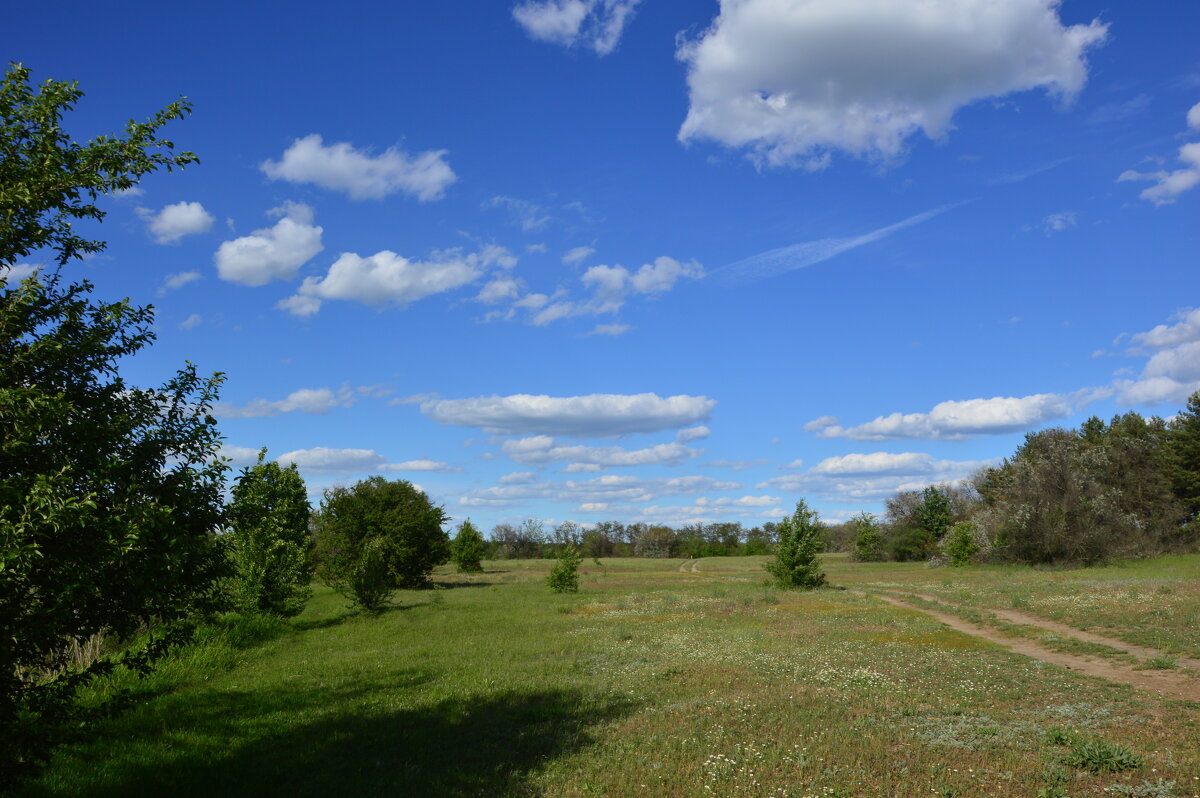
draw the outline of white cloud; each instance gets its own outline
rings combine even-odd
[[[700,451],[678,443],[661,444],[636,450],[629,450],[615,446],[560,445],[551,436],[540,435],[530,437],[504,441],[500,449],[513,460],[523,464],[537,464],[557,462],[572,463],[588,463],[601,466],[616,467],[677,464],[699,455]]]
[[[201,279],[202,275],[199,272],[191,271],[169,274],[165,279],[162,286],[158,289],[158,295],[163,296],[168,292],[177,289],[194,281]]]
[[[532,472],[515,472],[501,477],[498,481],[500,485],[530,484],[536,481],[536,475]]]
[[[270,211],[269,215],[282,217],[273,227],[255,231],[250,235],[222,243],[214,257],[219,276],[225,280],[249,286],[260,286],[276,280],[292,279],[300,267],[323,249],[321,241],[322,228],[313,224],[313,209],[307,205],[289,202]]]
[[[687,443],[691,441],[708,437],[712,431],[706,426],[700,426],[692,427],[679,430],[676,434],[676,441],[679,443]]]
[[[568,480],[562,483],[544,481],[538,482],[532,472],[520,472],[500,479],[498,485],[469,492],[468,496],[474,503],[503,504],[534,498],[546,498],[558,501],[582,503],[606,503],[617,502],[644,503],[666,496],[689,495],[740,489],[742,485],[735,482],[717,480],[702,476],[689,476],[670,478],[645,478],[627,475],[608,475],[586,480]],[[740,500],[712,500],[715,506],[754,506],[755,496]]]
[[[584,45],[603,57],[613,51],[640,0],[526,0],[513,8],[512,15],[531,38],[568,47]]]
[[[716,499],[710,499],[706,497],[701,497],[696,500],[696,505],[703,507],[772,507],[781,504],[783,500],[779,497],[764,495],[762,496],[743,496],[735,499],[727,497]]]
[[[1150,330],[1130,336],[1131,347],[1128,352],[1135,355],[1153,353],[1137,380],[1119,380],[1116,384],[1118,391],[1118,402],[1125,405],[1156,405],[1168,402],[1183,403],[1191,394],[1200,389],[1200,308],[1176,314],[1178,321],[1171,325],[1159,325]]]
[[[188,330],[192,329],[199,325],[202,322],[203,318],[200,314],[192,313],[183,321],[179,325],[180,329]]]
[[[595,248],[588,246],[579,246],[573,248],[563,255],[561,261],[565,264],[573,264],[584,260],[596,252]]]
[[[511,257],[503,248],[489,246],[477,253],[464,254],[457,250],[439,251],[430,261],[414,261],[387,250],[365,257],[352,253],[343,253],[323,277],[309,276],[302,282],[296,295],[279,303],[278,307],[299,315],[311,315],[319,310],[321,302],[327,300],[355,300],[374,307],[389,305],[401,306],[432,295],[457,289],[478,279],[488,266],[509,264]]]
[[[720,459],[700,464],[701,467],[724,468],[728,468],[733,471],[738,472],[766,465],[770,462],[766,459],[748,460],[738,460]]]
[[[485,284],[476,297],[477,301],[489,304],[496,304],[506,301],[515,301],[520,295],[520,285],[515,279],[507,275],[500,275]]]
[[[231,461],[230,465],[234,468],[240,468],[256,463],[260,450],[255,448],[231,445],[229,444],[222,444],[217,455]]]
[[[507,196],[495,196],[483,203],[481,207],[485,209],[492,208],[503,208],[507,210],[512,221],[519,226],[526,232],[536,231],[545,227],[551,220],[551,216],[539,205],[530,201]]]
[[[43,267],[42,265],[23,263],[22,264],[6,265],[0,265],[0,283],[7,285],[11,284],[14,285],[40,271]]]
[[[927,0],[919,4],[882,0],[721,0],[720,15],[697,39],[681,41],[676,56],[688,65],[689,110],[678,136],[682,142],[705,138],[736,148],[746,147],[758,163],[821,169],[829,164],[832,150],[883,161],[901,155],[906,140],[920,130],[933,139],[945,134],[957,109],[978,100],[1039,88],[1070,102],[1086,82],[1085,52],[1105,40],[1107,27],[1099,22],[1064,27],[1057,14],[1058,0]]]
[[[760,483],[757,487],[813,494],[827,500],[854,502],[878,501],[901,490],[917,490],[931,484],[952,483],[968,477],[980,468],[993,464],[995,460],[965,461],[938,460],[925,453],[896,453],[876,452],[868,454],[853,454],[828,458],[804,473],[779,476]]]
[[[628,332],[633,326],[624,324],[597,324],[587,335],[593,335],[618,336]]]
[[[574,437],[608,437],[673,429],[708,420],[717,401],[702,396],[679,395],[662,398],[652,392],[634,395],[600,394],[566,397],[521,394],[460,399],[433,399],[421,404],[421,412],[438,423],[481,428],[490,433],[506,435],[564,435]]]
[[[184,236],[206,232],[210,229],[215,220],[203,207],[200,202],[180,202],[166,206],[157,213],[147,208],[138,208],[137,212],[140,218],[147,223],[149,232],[153,235],[156,242],[160,244],[175,244]]]
[[[312,183],[327,189],[345,192],[353,200],[378,199],[403,191],[423,201],[440,200],[446,189],[458,179],[445,159],[446,150],[430,150],[412,156],[392,146],[377,157],[346,142],[325,146],[319,134],[310,134],[293,142],[279,162],[267,160],[259,166],[270,179],[301,183]]]
[[[803,430],[807,432],[816,432],[825,428],[837,425],[838,421],[838,417],[830,415],[824,415],[807,423],[803,426]]]
[[[1056,232],[1061,232],[1076,226],[1078,219],[1078,214],[1072,210],[1047,215],[1043,220],[1043,228],[1047,235]]]
[[[593,463],[570,463],[562,469],[563,473],[592,473],[602,471],[604,467]]]
[[[1047,421],[1067,417],[1075,411],[1073,397],[1056,394],[1036,394],[1022,397],[1000,397],[945,401],[938,404],[929,412],[908,414],[894,413],[857,426],[846,428],[834,423],[825,423],[830,417],[823,417],[817,435],[824,438],[848,438],[854,440],[927,439],[942,440],[961,440],[971,436],[997,434],[1027,430]]]
[[[784,467],[791,469],[798,469],[803,467],[805,462],[802,458],[797,458]]]
[[[323,447],[316,447],[309,449],[301,449],[286,453],[277,458],[278,462],[285,465],[294,463],[301,469],[322,473],[347,473],[377,470],[387,464],[386,458],[371,449],[338,449]]]
[[[1118,182],[1133,181],[1148,181],[1156,183],[1140,192],[1140,197],[1158,206],[1174,203],[1180,195],[1200,184],[1200,141],[1185,144],[1179,149],[1178,159],[1184,164],[1183,168],[1170,172],[1163,170],[1150,173],[1144,173],[1133,170],[1127,170],[1118,177]],[[1190,109],[1187,114],[1187,121],[1189,128],[1200,131],[1200,102]]]
[[[256,399],[242,406],[238,406],[226,403],[217,403],[213,409],[214,415],[223,418],[257,418],[278,416],[285,413],[300,412],[311,414],[325,414],[335,407],[349,407],[355,402],[355,395],[347,386],[336,392],[328,388],[310,389],[300,389],[279,400]]]
[[[425,459],[418,459],[394,463],[390,463],[379,466],[379,470],[391,472],[430,472],[449,473],[462,471],[447,463]]]

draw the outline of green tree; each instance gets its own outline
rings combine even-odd
[[[57,270],[0,286],[0,641],[0,790],[37,771],[54,746],[82,728],[87,714],[74,701],[80,686],[122,664],[144,672],[168,646],[186,636],[176,622],[214,605],[225,566],[214,532],[221,520],[224,466],[217,456],[220,438],[208,410],[217,397],[220,375],[204,379],[190,363],[158,389],[127,385],[117,365],[153,342],[153,308],[93,300],[88,282],[68,284]],[[188,113],[185,101],[174,103],[144,123],[130,122],[123,135],[76,144],[62,131],[62,117],[82,94],[73,83],[47,81],[35,89],[24,66],[11,65],[0,85],[0,280],[23,256],[52,256],[59,268],[106,245],[75,234],[72,221],[104,218],[94,203],[101,195],[132,187],[143,174],[194,162],[192,153],[173,154],[171,142],[156,137],[161,126]],[[90,662],[71,662],[71,643],[103,638],[111,653]],[[123,643],[148,626],[155,630],[147,647],[133,652]]]
[[[854,557],[859,561],[866,562],[879,561],[883,559],[883,539],[875,516],[868,512],[862,512],[851,521],[855,529],[854,550]]]
[[[951,503],[945,491],[938,486],[929,485],[923,490],[921,496],[921,501],[916,510],[916,515],[920,527],[932,544],[940,541],[953,523],[953,516]]]
[[[801,499],[792,515],[783,519],[777,527],[778,540],[774,559],[764,565],[781,587],[808,589],[820,587],[825,584],[825,577],[818,556],[823,547],[822,529],[815,511],[810,510],[805,501]]]
[[[558,593],[578,592],[579,586],[578,570],[581,560],[580,551],[573,545],[567,545],[562,551],[547,577],[546,581],[551,590]]]
[[[1166,441],[1167,469],[1174,494],[1182,504],[1190,525],[1194,529],[1200,526],[1200,390],[1189,396],[1185,409],[1180,411],[1171,422]]]
[[[468,518],[461,524],[457,533],[451,544],[451,557],[460,572],[469,573],[477,573],[483,570],[481,563],[486,551],[485,543],[481,535]]]
[[[225,537],[234,574],[232,589],[235,605],[244,612],[290,617],[301,613],[311,594],[313,541],[308,527],[311,511],[304,482],[294,463],[285,468],[273,461],[265,461],[266,448],[260,451],[257,463],[244,469],[232,489],[227,514],[228,531]]]
[[[978,532],[976,525],[969,521],[963,521],[954,524],[947,533],[944,547],[947,559],[951,566],[964,566],[970,563],[972,557],[979,552],[981,548],[976,539]]]
[[[389,481],[379,476],[372,476],[348,488],[339,486],[326,490],[321,508],[314,518],[318,577],[364,610],[379,610],[396,588],[417,588],[425,586],[434,567],[446,561],[450,555],[448,535],[441,528],[446,518],[443,508],[433,505],[423,492],[404,480]]]

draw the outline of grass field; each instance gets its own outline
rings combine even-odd
[[[94,731],[87,742],[64,750],[29,795],[221,795],[1108,796],[1200,796],[1200,705],[1049,665],[948,628],[921,613],[884,604],[871,593],[923,594],[947,608],[1018,635],[1028,633],[989,617],[989,609],[1013,609],[1182,657],[1200,655],[1200,554],[1075,572],[1004,568],[930,569],[918,564],[854,564],[836,555],[825,558],[833,588],[800,594],[766,588],[760,558],[710,558],[680,570],[680,560],[586,560],[579,595],[551,595],[542,583],[550,561],[492,561],[479,576],[436,575],[444,589],[396,593],[394,606],[377,617],[348,614],[343,599],[320,588],[306,612],[293,624],[226,624],[143,686],[136,707]],[[1171,669],[1183,681],[1200,677],[1165,660],[1141,665]]]

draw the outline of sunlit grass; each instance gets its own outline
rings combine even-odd
[[[484,573],[468,577],[443,569],[434,578],[447,589],[396,593],[394,607],[377,616],[350,615],[343,599],[322,588],[295,624],[185,658],[132,711],[95,730],[88,742],[64,751],[33,795],[467,795],[1032,796],[1052,778],[1070,795],[1100,794],[1102,788],[1174,782],[1172,795],[1195,795],[1200,774],[1200,708],[1039,663],[953,631],[915,611],[898,610],[852,590],[785,593],[765,585],[761,558],[707,558],[696,573],[678,571],[682,560],[584,559],[579,595],[550,594],[543,582],[551,560],[487,562]],[[1141,568],[1066,573],[1002,569],[930,570],[921,565],[857,564],[834,556],[825,560],[833,584],[849,587],[884,585],[955,598],[978,588],[978,609],[1023,591],[1034,606],[1115,575],[1170,584],[1174,592],[1150,591],[1167,605],[1189,592],[1199,558]],[[1045,740],[1050,728],[1064,728],[1130,751],[1143,763],[1135,770],[1101,774],[1063,764],[1061,747]]]

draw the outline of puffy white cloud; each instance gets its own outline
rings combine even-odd
[[[468,494],[470,500],[492,504],[505,504],[533,498],[543,498],[580,503],[608,503],[615,502],[644,503],[666,496],[687,495],[734,490],[743,487],[739,483],[714,479],[702,476],[687,476],[666,479],[619,475],[610,475],[584,480],[570,480],[560,483],[545,481],[538,482],[532,472],[520,472],[500,479],[498,485],[473,491]],[[712,500],[715,506],[753,506],[751,499],[741,500]]]
[[[324,145],[321,135],[311,134],[293,142],[279,162],[266,160],[259,166],[270,179],[314,184],[330,190],[345,192],[352,200],[379,199],[398,192],[410,194],[422,201],[438,200],[457,178],[445,158],[446,150],[429,150],[413,156],[393,147],[375,156],[346,142]]]
[[[281,217],[274,226],[221,244],[214,257],[219,276],[225,280],[249,286],[260,286],[276,280],[292,279],[300,267],[323,249],[321,238],[324,229],[313,224],[313,208],[303,204],[290,202],[270,211],[269,215]]]
[[[222,444],[217,455],[231,461],[230,465],[234,468],[240,468],[256,463],[260,450],[252,448],[227,444]]]
[[[531,38],[568,47],[582,44],[603,57],[613,51],[640,0],[526,0],[513,8],[512,15]]]
[[[837,425],[839,418],[832,415],[825,415],[806,423],[803,427],[803,430],[809,432],[815,432]]]
[[[278,416],[285,413],[300,412],[311,414],[324,414],[336,407],[346,407],[352,405],[355,400],[354,393],[348,388],[344,387],[336,393],[329,388],[309,389],[300,389],[279,400],[256,399],[242,406],[238,406],[226,403],[217,403],[213,409],[214,415],[224,418],[257,418]]]
[[[494,265],[508,266],[511,256],[502,248],[489,246],[477,253],[464,254],[457,250],[438,252],[430,261],[414,261],[387,250],[365,257],[352,253],[343,253],[323,277],[307,276],[299,287],[296,295],[280,302],[277,306],[298,315],[310,315],[318,311],[324,300],[354,300],[376,307],[392,304],[401,306],[432,295],[457,289],[480,278],[487,267]]]
[[[664,464],[669,465],[677,464],[699,455],[700,451],[678,443],[661,444],[640,449],[630,450],[614,446],[560,445],[550,436],[541,435],[506,441],[501,444],[501,450],[513,460],[523,464],[537,464],[557,462],[572,463],[588,463],[609,467],[621,467]]]
[[[489,304],[495,304],[506,301],[514,301],[519,297],[520,285],[515,279],[507,275],[500,275],[485,284],[476,297],[477,301]]]
[[[137,212],[140,218],[147,223],[148,229],[158,244],[175,244],[184,236],[206,232],[210,229],[215,220],[203,207],[200,202],[180,202],[167,205],[157,213],[147,208],[138,208]]]
[[[570,463],[562,469],[563,473],[592,473],[602,471],[604,467],[593,463]]]
[[[16,284],[29,277],[41,270],[44,266],[35,264],[22,263],[11,265],[0,265],[0,284]]]
[[[434,472],[445,473],[460,472],[461,469],[456,468],[447,463],[428,459],[417,459],[395,463],[389,463],[379,466],[379,470],[391,472]]]
[[[579,246],[573,248],[563,255],[561,261],[565,264],[573,264],[584,260],[596,252],[595,248],[588,246]]]
[[[532,472],[514,472],[507,475],[503,476],[497,481],[502,485],[530,484],[536,481],[536,475]]]
[[[767,495],[759,496],[748,496],[736,498],[725,497],[717,499],[710,499],[706,497],[700,497],[695,502],[699,507],[774,507],[782,503],[782,498]]]
[[[608,437],[673,429],[708,420],[717,401],[702,396],[677,395],[663,398],[652,392],[632,395],[599,394],[565,397],[522,394],[461,399],[434,399],[421,403],[421,412],[438,423],[481,428],[490,433],[506,435],[564,435],[574,437]]]
[[[691,441],[708,437],[712,431],[704,425],[693,427],[679,430],[676,434],[676,441],[679,443],[687,443]]]
[[[1131,342],[1138,347],[1150,349],[1157,349],[1174,346],[1184,343],[1200,340],[1200,307],[1177,314],[1178,322],[1172,325],[1160,324],[1148,331],[1134,334],[1130,338]]]
[[[1040,88],[1069,102],[1082,88],[1087,76],[1085,52],[1105,40],[1107,27],[1096,20],[1088,25],[1064,26],[1058,16],[1058,0],[925,0],[919,4],[888,0],[721,0],[720,16],[697,39],[681,41],[676,56],[688,65],[689,110],[678,136],[684,142],[705,137],[735,148],[747,147],[758,163],[824,168],[835,150],[873,159],[889,159],[901,154],[906,140],[920,130],[933,139],[949,131],[955,111],[975,101]]]
[[[820,426],[813,427],[819,437],[861,440],[918,439],[961,440],[971,436],[1007,433],[1026,430],[1048,421],[1066,417],[1075,411],[1072,397],[1056,394],[1037,394],[1021,397],[999,397],[940,402],[929,413],[889,414],[860,425],[847,428],[827,421],[833,417],[822,417]]]
[[[917,490],[931,484],[952,483],[968,477],[980,468],[994,464],[995,460],[967,461],[938,460],[925,453],[893,453],[877,452],[868,454],[853,454],[828,458],[804,473],[779,476],[760,483],[757,487],[813,494],[827,500],[853,502],[878,501],[901,490]]]
[[[194,328],[202,322],[203,318],[200,314],[192,313],[183,321],[178,325],[182,329],[189,330]]]
[[[1177,314],[1178,321],[1171,325],[1158,325],[1151,330],[1130,336],[1132,354],[1152,354],[1138,379],[1117,381],[1118,402],[1127,405],[1156,405],[1168,402],[1183,403],[1191,394],[1200,389],[1200,309],[1194,309]]]
[[[163,296],[168,292],[177,289],[197,280],[201,279],[202,276],[199,272],[191,271],[174,273],[167,276],[158,291],[158,296]]]
[[[1140,197],[1151,202],[1157,206],[1171,204],[1182,194],[1200,184],[1200,142],[1191,142],[1181,146],[1177,158],[1184,164],[1183,168],[1168,172],[1164,170],[1149,173],[1127,170],[1118,177],[1118,182],[1133,181],[1149,181],[1155,184],[1140,192]],[[1189,128],[1200,131],[1200,103],[1190,108],[1187,114],[1187,121]]]
[[[277,458],[278,462],[285,465],[295,463],[300,469],[323,473],[349,473],[376,470],[387,464],[386,458],[371,449],[339,449],[323,447],[308,448],[285,453]]]
[[[619,297],[627,293],[649,294],[670,291],[681,278],[699,279],[704,276],[703,267],[695,260],[683,263],[667,256],[660,256],[652,263],[643,265],[633,273],[621,266],[598,265],[587,270],[582,277],[582,282],[592,288],[602,298]]]

